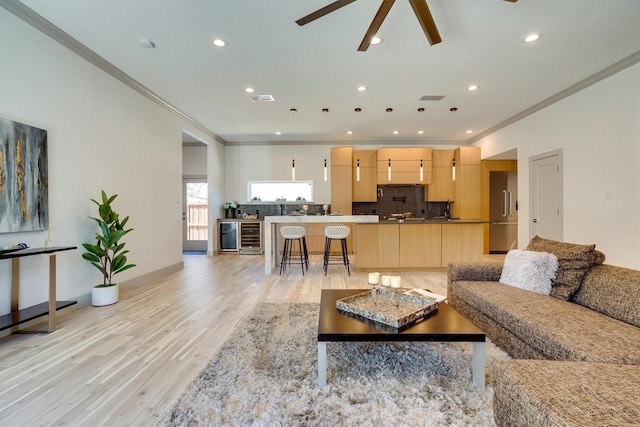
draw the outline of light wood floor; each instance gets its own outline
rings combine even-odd
[[[326,277],[322,274],[321,257],[313,256],[311,269],[303,277],[297,266],[291,266],[286,275],[264,276],[263,256],[243,256],[226,254],[213,257],[185,255],[185,269],[135,289],[121,290],[121,302],[107,307],[72,307],[58,312],[58,329],[50,334],[13,334],[0,340],[0,426],[48,426],[52,425],[87,426],[137,426],[156,425],[166,411],[212,357],[239,319],[258,302],[319,302],[321,289],[339,288],[367,288],[367,273],[352,272],[349,277],[342,266],[331,266]],[[401,273],[403,286],[427,288],[443,295],[446,291],[446,270]],[[46,316],[41,324],[34,329],[45,329]],[[492,256],[486,260],[497,260]]]

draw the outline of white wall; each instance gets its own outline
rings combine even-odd
[[[99,280],[99,272],[81,258],[81,243],[93,241],[96,224],[87,217],[95,214],[95,206],[88,199],[100,197],[100,190],[119,195],[113,205],[116,210],[131,217],[129,225],[135,229],[126,239],[131,261],[139,266],[116,277],[118,282],[134,282],[138,278],[169,268],[179,268],[182,262],[182,220],[181,197],[182,184],[181,143],[183,130],[198,135],[199,131],[183,120],[114,79],[4,10],[0,7],[0,50],[2,54],[0,73],[0,116],[48,130],[49,172],[49,211],[54,246],[78,246],[78,250],[59,253],[58,258],[58,299],[73,299],[87,295]],[[48,259],[44,256],[22,258],[20,306],[24,307],[45,301],[47,297]],[[46,232],[0,234],[0,246],[23,241],[32,247],[42,247]],[[10,262],[0,262],[0,314],[9,313]],[[221,147],[207,136],[201,135],[201,139],[211,143],[213,161],[222,158]],[[220,186],[220,175],[214,183]]]
[[[234,200],[240,203],[247,203],[247,181],[282,181],[291,180],[291,171],[292,159],[295,158],[296,172],[296,180],[305,181],[313,181],[314,203],[331,203],[331,187],[330,180],[324,182],[323,177],[323,166],[325,157],[330,169],[330,159],[331,145],[240,145],[225,147],[225,160],[227,167],[225,183],[225,194],[226,200]]]
[[[607,255],[607,263],[632,268],[640,268],[640,64],[636,64],[596,84],[487,137],[478,142],[484,158],[516,148],[518,155],[518,187],[520,207],[519,218],[519,241],[522,248],[529,242],[530,207],[529,200],[529,160],[531,156],[559,149],[563,150],[564,176],[564,241],[578,243],[593,243]],[[604,199],[607,191],[613,192],[614,199]]]

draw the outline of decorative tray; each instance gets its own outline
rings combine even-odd
[[[363,317],[395,328],[402,328],[413,324],[420,320],[438,308],[438,306],[441,300],[425,296],[417,296],[405,294],[410,289],[401,289],[397,292],[389,291],[385,289],[376,289],[376,293],[377,305],[373,297],[373,291],[368,291],[337,300],[336,307],[339,310],[359,317]]]

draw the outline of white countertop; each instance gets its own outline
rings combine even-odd
[[[265,216],[264,219],[266,224],[277,223],[320,223],[341,222],[364,223],[375,223],[379,222],[379,217],[376,215],[286,215],[282,216]]]

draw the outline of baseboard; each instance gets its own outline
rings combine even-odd
[[[125,289],[129,289],[137,287],[145,284],[151,281],[179,271],[184,268],[184,261],[175,264],[146,274],[120,283],[121,288]]]

